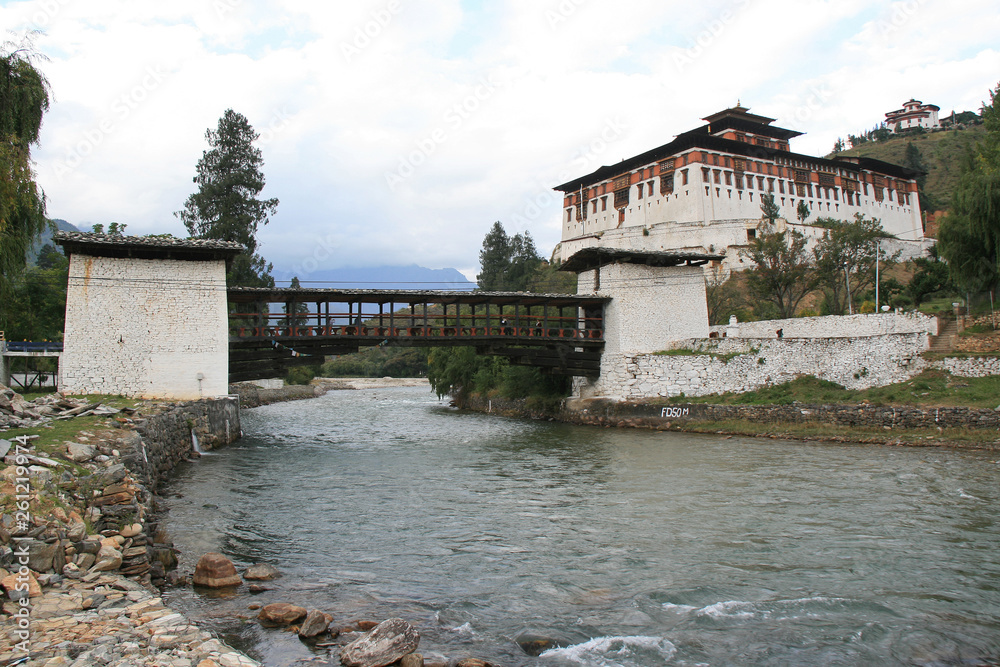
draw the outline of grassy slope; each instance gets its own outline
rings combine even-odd
[[[984,128],[981,124],[961,130],[945,131],[900,137],[881,143],[869,142],[837,154],[839,156],[857,156],[868,157],[896,164],[902,164],[907,144],[911,142],[915,143],[929,169],[926,190],[940,205],[943,210],[950,205],[951,194],[957,183],[960,170],[960,160],[966,146],[971,146],[983,137]]]

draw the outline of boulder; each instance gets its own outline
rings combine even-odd
[[[417,653],[411,653],[402,657],[399,662],[399,667],[424,667],[424,660],[422,655]]]
[[[344,647],[340,655],[341,663],[347,667],[383,667],[399,660],[405,655],[415,652],[419,644],[420,637],[412,625],[402,619],[395,618],[384,621],[366,635]]]
[[[494,664],[478,658],[471,657],[460,660],[456,665],[456,667],[495,667]]]
[[[326,631],[329,622],[325,614],[321,610],[314,609],[309,611],[299,630],[298,635],[305,638],[314,637]]]
[[[94,571],[108,571],[115,570],[121,567],[122,563],[122,553],[116,549],[109,546],[102,546],[99,551],[96,557],[96,562],[91,569]]]
[[[28,559],[27,565],[31,569],[41,573],[47,572],[53,569],[53,561],[58,547],[58,543],[47,543],[36,540],[32,540],[27,543]],[[61,571],[62,564],[58,567]]]
[[[194,585],[214,588],[218,588],[241,585],[242,581],[237,573],[234,565],[230,560],[221,554],[213,552],[209,552],[202,556],[196,566],[195,572],[192,580]]]
[[[92,460],[98,454],[98,450],[92,445],[74,442],[68,442],[66,448],[66,455],[72,462],[83,463]]]
[[[0,580],[0,586],[8,593],[9,597],[13,600],[21,599],[24,595],[24,590],[26,585],[26,590],[29,597],[34,597],[42,595],[42,591],[41,587],[31,573],[24,574],[12,573]]]
[[[258,614],[258,618],[263,625],[272,626],[287,626],[307,616],[308,612],[305,608],[287,603],[273,603],[263,607]]]
[[[252,565],[245,570],[244,575],[244,579],[251,580],[265,581],[275,579],[281,576],[280,572],[272,566],[267,564],[260,563]]]

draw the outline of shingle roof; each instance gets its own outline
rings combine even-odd
[[[62,246],[67,254],[73,253],[96,256],[117,257],[129,257],[149,259],[173,259],[196,260],[228,259],[244,251],[243,246],[237,243],[215,239],[175,238],[171,236],[122,236],[82,232],[59,231],[53,234],[53,241]]]

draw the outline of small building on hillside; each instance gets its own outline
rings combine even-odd
[[[239,244],[222,241],[163,237],[127,237],[77,232],[57,232],[52,239],[70,256],[63,352],[60,364],[60,390],[76,394],[110,394],[149,398],[193,399],[222,396],[228,393],[229,345],[226,264],[244,249]]]
[[[940,107],[932,104],[923,104],[918,100],[912,99],[903,104],[903,108],[892,111],[886,113],[886,125],[892,132],[898,132],[920,127],[927,129],[935,129],[941,127],[939,116]]]
[[[728,266],[741,269],[738,249],[755,236],[760,221],[762,197],[772,195],[780,210],[779,228],[794,226],[813,238],[821,237],[824,229],[807,224],[821,217],[849,221],[858,213],[880,220],[884,229],[899,240],[905,257],[923,253],[923,232],[915,179],[918,171],[866,157],[822,158],[791,152],[790,141],[802,133],[773,125],[774,119],[750,113],[748,108],[738,105],[703,118],[705,125],[678,135],[673,141],[555,187],[564,194],[562,238],[554,256],[563,261],[584,248],[599,247],[639,251],[684,251],[725,255]],[[805,225],[800,223],[797,212],[801,202],[811,211]]]

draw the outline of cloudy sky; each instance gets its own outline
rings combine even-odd
[[[825,155],[838,137],[870,128],[911,97],[954,110],[977,110],[1000,79],[1000,0],[706,0],[325,0],[37,0],[0,3],[0,25],[9,30],[40,29],[35,47],[50,59],[41,65],[55,97],[34,156],[51,215],[81,226],[114,221],[127,224],[129,233],[187,233],[174,214],[192,191],[196,162],[207,147],[204,135],[228,107],[244,114],[259,133],[267,185],[261,196],[280,198],[278,212],[259,234],[262,254],[279,268],[306,278],[316,268],[416,264],[432,268],[453,267],[475,277],[483,235],[499,219],[510,233],[529,231],[544,256],[558,243],[561,201],[550,187],[664,143],[701,123],[700,118],[740,101],[754,112],[777,118],[779,125],[807,132],[792,145],[798,152]]]

